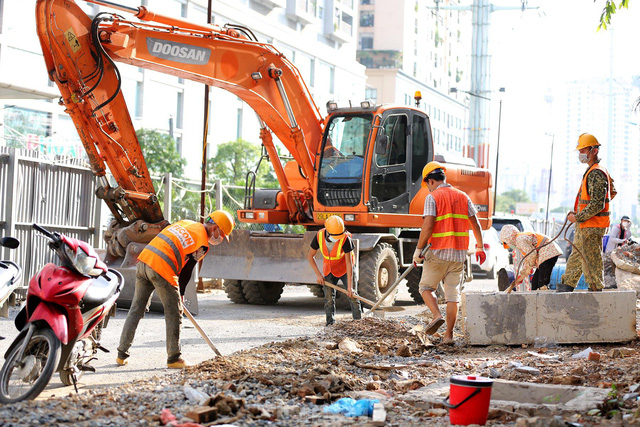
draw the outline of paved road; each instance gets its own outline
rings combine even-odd
[[[217,289],[208,294],[198,294],[199,314],[196,319],[222,354],[227,355],[237,351],[254,347],[270,342],[303,336],[316,335],[324,326],[323,299],[314,297],[305,286],[286,286],[279,304],[272,306],[239,305],[230,302],[223,291]],[[129,364],[122,367],[115,365],[116,349],[126,314],[126,310],[118,310],[116,317],[111,319],[107,329],[103,330],[103,344],[111,353],[98,353],[98,361],[92,362],[98,372],[85,374],[80,380],[80,392],[91,388],[120,385],[138,379],[142,379],[171,372],[166,366],[165,331],[163,314],[148,313],[141,322],[133,345]],[[186,317],[183,323],[182,344],[184,358],[194,364],[215,357],[213,353]],[[9,319],[0,318],[0,335],[8,338],[0,341],[0,355],[4,353],[17,333],[12,321],[18,311],[12,308]],[[404,307],[406,311],[386,315],[415,315],[425,310],[424,305],[415,305],[408,293],[405,285],[401,283],[397,305]],[[73,387],[64,387],[56,375],[41,397],[66,395],[73,392]],[[469,290],[497,290],[497,281],[477,279],[465,286]],[[350,312],[338,310],[337,319],[350,319]]]

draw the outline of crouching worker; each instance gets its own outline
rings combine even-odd
[[[354,248],[350,233],[346,232],[343,220],[338,216],[330,216],[325,222],[325,228],[319,231],[310,244],[310,249],[308,253],[308,260],[316,275],[318,284],[323,285],[325,300],[326,326],[335,324],[335,308],[336,290],[324,285],[325,280],[337,286],[339,281],[345,286],[348,294],[353,319],[361,319],[361,303],[351,295],[357,294],[357,283],[354,279],[353,271],[354,267],[352,252]],[[323,269],[322,274],[316,264],[314,257],[319,249],[323,257]]]
[[[559,257],[563,252],[557,243],[554,242],[548,243],[551,239],[542,234],[531,232],[519,232],[515,226],[507,224],[503,226],[500,232],[500,239],[506,248],[511,248],[519,251],[524,258],[522,265],[512,287],[515,287],[531,274],[534,269],[536,270],[531,281],[531,286],[532,290],[548,289],[548,286],[551,280],[552,271]]]
[[[430,192],[425,199],[423,216],[424,220],[413,259],[415,265],[422,263],[421,253],[428,241],[432,244],[424,259],[422,275],[419,284],[419,291],[426,305],[433,315],[433,319],[426,329],[426,334],[434,334],[444,322],[434,294],[439,282],[443,281],[446,304],[446,320],[447,328],[441,344],[449,345],[453,344],[453,331],[456,321],[460,296],[460,286],[469,245],[469,227],[473,230],[476,241],[476,257],[481,265],[486,260],[480,226],[476,216],[477,210],[467,194],[446,183],[445,167],[434,161],[424,166],[422,187],[428,188]]]
[[[219,210],[210,214],[204,224],[188,220],[181,220],[167,227],[154,237],[138,257],[134,295],[121,335],[116,362],[119,366],[128,363],[129,352],[139,323],[150,303],[152,292],[156,291],[163,305],[166,327],[167,367],[174,369],[180,369],[189,365],[181,358],[180,336],[183,313],[182,299],[196,263],[204,257],[211,245],[216,245],[229,238],[235,224],[232,216],[225,211]]]

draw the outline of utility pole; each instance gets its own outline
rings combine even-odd
[[[471,156],[479,167],[486,167],[488,162],[487,158],[480,158],[480,148],[482,144],[489,144],[490,107],[487,96],[490,92],[491,80],[489,46],[489,31],[491,23],[491,14],[496,11],[537,9],[538,7],[527,6],[527,0],[520,0],[521,6],[496,6],[488,0],[474,0],[472,5],[468,6],[454,5],[439,5],[443,0],[435,0],[435,9],[468,11],[472,10],[472,54],[470,92],[477,95],[469,99],[469,150]]]

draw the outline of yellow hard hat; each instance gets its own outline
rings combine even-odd
[[[325,227],[329,235],[334,237],[338,237],[345,233],[345,228],[344,223],[341,217],[334,214],[325,220]]]
[[[447,169],[437,161],[433,161],[428,163],[427,163],[423,169],[422,173],[422,177],[423,179],[421,185],[423,188],[427,188],[426,184],[425,179],[429,174],[438,169],[442,169],[443,173]]]
[[[598,147],[601,145],[600,144],[596,138],[596,137],[591,134],[587,133],[584,133],[579,136],[578,143],[576,147],[576,150],[578,150],[589,147]]]
[[[229,236],[233,230],[235,225],[235,222],[232,216],[227,212],[223,210],[217,210],[208,215],[207,223],[213,223],[218,226],[224,237],[228,242]]]

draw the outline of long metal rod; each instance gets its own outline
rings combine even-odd
[[[554,143],[555,136],[553,133],[552,138],[551,150],[550,159],[550,164],[548,184],[547,201],[546,207],[545,230],[545,234],[547,234],[547,232],[549,212],[550,192],[552,176],[553,155]]]
[[[496,210],[496,203],[498,195],[497,188],[498,177],[499,153],[500,142],[501,126],[501,119],[502,99],[500,99],[499,104],[499,111],[498,132],[497,136],[496,159],[496,169],[494,183],[494,197],[493,212],[495,216]]]
[[[292,109],[291,105],[289,101],[283,84],[280,78],[274,78],[275,82],[277,86],[279,92],[281,96],[291,124],[291,128],[298,128],[297,122]]]
[[[140,11],[138,7],[130,7],[119,4],[113,2],[101,0],[83,0],[86,2],[109,7],[123,11],[131,13],[136,14]]]

